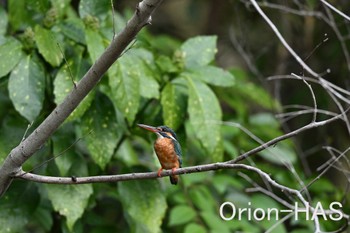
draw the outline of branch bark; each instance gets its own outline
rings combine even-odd
[[[299,128],[289,133],[273,139],[235,158],[235,159],[224,162],[213,163],[201,165],[186,167],[177,169],[174,171],[169,170],[161,172],[161,176],[168,176],[174,174],[178,175],[183,174],[195,173],[208,171],[212,170],[227,169],[231,169],[242,168],[237,163],[267,148],[272,146],[281,141],[294,136],[298,134],[307,130],[328,124],[342,118],[344,114],[340,114],[326,120],[317,122],[313,122],[301,128]],[[115,182],[133,180],[151,179],[158,178],[157,172],[131,173],[126,174],[110,175],[97,176],[79,177],[58,177],[39,175],[31,173],[27,173],[20,169],[14,176],[15,177],[31,181],[43,183],[60,184],[81,184],[90,183],[111,182]]]
[[[162,0],[144,0],[137,5],[136,10],[133,16],[128,22],[125,28],[115,37],[113,39],[111,43],[100,57],[92,66],[80,81],[67,96],[62,103],[58,105],[46,119],[24,140],[10,152],[0,169],[0,197],[5,193],[11,182],[15,174],[21,171],[22,164],[41,148],[48,139],[73,111],[79,104],[95,86],[99,82],[103,75],[120,56],[125,49],[135,37],[140,30],[146,25],[151,24],[151,15],[157,7],[161,4]]]

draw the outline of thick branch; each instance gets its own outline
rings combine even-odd
[[[139,3],[133,16],[128,22],[125,28],[114,38],[109,46],[96,62],[92,66],[72,91],[68,95],[61,104],[57,106],[47,118],[36,128],[32,134],[11,151],[0,169],[0,196],[6,191],[12,180],[13,175],[19,172],[23,163],[32,156],[35,152],[41,148],[48,139],[72,112],[94,87],[99,82],[103,75],[118,58],[143,27],[151,22],[151,15],[155,9],[163,0],[145,0]]]

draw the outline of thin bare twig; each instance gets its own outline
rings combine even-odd
[[[319,77],[319,75],[308,66],[300,57],[290,46],[286,41],[279,31],[275,25],[266,15],[262,10],[255,0],[250,0],[250,1],[254,7],[263,18],[265,20],[276,35],[283,45],[288,51],[296,60],[305,70],[313,76],[315,77]]]
[[[332,5],[326,1],[325,0],[321,0],[322,3],[327,6],[327,7],[335,12],[347,20],[350,21],[350,17],[341,11],[336,8]]]

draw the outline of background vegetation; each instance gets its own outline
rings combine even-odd
[[[292,73],[304,75],[304,69],[295,61],[278,41],[271,30],[247,1],[165,1],[153,16],[153,24],[140,33],[133,44],[111,68],[102,80],[40,151],[25,164],[24,170],[52,176],[86,176],[151,171],[160,168],[153,151],[155,136],[136,127],[137,123],[171,126],[177,133],[182,146],[184,166],[189,166],[230,160],[266,141],[270,140],[309,123],[312,118],[313,101],[307,86],[300,81],[281,79]],[[55,185],[16,180],[0,201],[0,232],[205,232],[260,232],[270,230],[274,232],[312,232],[315,228],[311,221],[287,219],[282,224],[275,221],[221,220],[218,207],[227,200],[242,208],[286,208],[272,194],[293,203],[294,199],[279,190],[272,188],[258,175],[248,171],[227,170],[182,175],[178,186],[170,186],[168,178],[154,180],[132,181],[107,184]],[[113,13],[110,1],[84,1],[8,0],[0,8],[0,163],[4,160],[11,150],[44,119],[74,86],[104,50],[116,33],[122,29],[131,15],[137,1],[115,1],[117,10]],[[348,58],[349,22],[316,1],[276,1],[262,4],[263,8],[299,55],[312,67],[333,84],[348,90],[350,63]],[[244,162],[264,171],[280,184],[299,190],[320,174],[320,170],[329,168],[328,160],[339,155],[349,147],[349,129],[340,121],[307,132],[279,143],[269,150],[265,150]],[[326,206],[333,201],[343,202],[344,212],[349,214],[349,163],[344,154],[338,164],[308,187],[309,201],[313,204],[320,201]],[[317,101],[319,113],[318,121],[340,112],[336,101],[317,83],[312,85]],[[321,221],[322,229],[329,231],[339,229],[346,221],[329,221]],[[334,6],[345,11],[350,8],[348,1],[334,1]],[[58,155],[55,159],[43,165],[37,166]],[[345,101],[341,103],[346,110],[349,102]],[[347,101],[350,96],[343,93]]]

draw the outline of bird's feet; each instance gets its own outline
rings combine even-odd
[[[172,168],[172,174],[174,174],[174,173],[177,168]]]
[[[163,169],[162,166],[158,171],[157,175],[159,176],[157,177],[161,177],[161,173]]]

